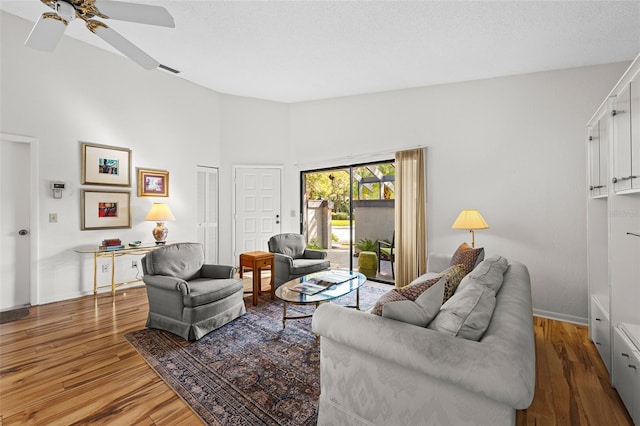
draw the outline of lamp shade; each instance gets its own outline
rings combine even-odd
[[[171,211],[169,207],[166,203],[154,203],[145,218],[145,221],[151,221],[158,222],[171,221],[175,220],[175,218]]]
[[[477,229],[488,229],[489,227],[479,212],[475,209],[471,209],[467,210],[463,210],[459,215],[452,225],[452,229],[466,229],[470,230]]]

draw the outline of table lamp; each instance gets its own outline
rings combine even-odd
[[[164,221],[171,221],[176,219],[166,203],[154,203],[145,218],[145,221],[152,221],[156,222],[156,226],[152,232],[157,245],[165,244],[169,229],[164,226]]]
[[[467,229],[471,232],[472,238],[472,248],[475,248],[474,229],[488,229],[489,227],[479,212],[475,209],[470,209],[468,210],[463,210],[452,225],[452,229]]]

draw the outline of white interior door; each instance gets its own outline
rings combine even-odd
[[[15,142],[6,139],[3,135],[0,145],[0,197],[2,201],[0,209],[0,260],[1,264],[0,279],[0,311],[30,304],[30,289],[31,283],[30,270],[30,147],[28,143]]]
[[[238,260],[241,253],[259,250],[268,251],[267,241],[270,237],[281,232],[281,169],[270,167],[236,167],[234,173],[234,193],[235,197],[234,228],[235,232],[234,241],[234,259]]]
[[[202,243],[204,248],[206,262],[212,264],[218,264],[219,260],[218,241],[218,209],[218,168],[199,166],[197,168],[197,210],[198,242]]]

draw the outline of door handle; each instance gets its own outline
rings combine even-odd
[[[276,216],[276,224],[279,224],[280,222],[279,218],[280,216],[278,213]]]
[[[30,232],[29,231],[25,229],[22,229],[18,231],[18,234],[22,236],[26,235]]]

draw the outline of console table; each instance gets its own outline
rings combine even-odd
[[[127,284],[140,281],[143,279],[139,278],[133,280],[118,282],[115,281],[115,261],[116,257],[128,255],[142,255],[164,246],[152,243],[150,244],[143,244],[137,247],[126,246],[123,248],[112,250],[101,249],[95,246],[85,246],[74,249],[75,252],[82,254],[93,254],[94,263],[93,286],[94,295],[97,294],[98,288],[111,287],[111,292],[112,296],[115,296],[116,287]],[[107,285],[98,286],[98,258],[111,258],[111,283]]]

